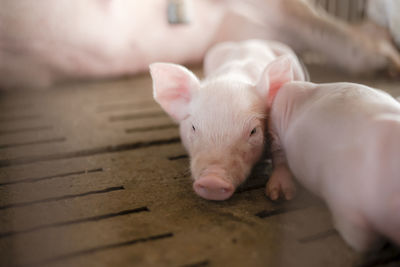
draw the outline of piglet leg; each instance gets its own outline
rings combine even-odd
[[[276,165],[267,183],[266,188],[266,194],[270,199],[275,201],[282,197],[287,200],[293,199],[296,194],[296,186],[293,179],[293,175],[285,163]]]
[[[272,160],[274,168],[270,177],[266,185],[266,195],[273,201],[277,200],[281,197],[287,200],[290,200],[294,198],[297,190],[293,175],[288,166],[287,163],[286,157],[284,153],[279,139],[274,128],[270,125],[271,149]]]

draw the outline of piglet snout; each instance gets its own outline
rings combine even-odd
[[[200,196],[206,199],[211,200],[223,200],[227,199],[232,196],[233,192],[234,192],[234,188],[233,184],[214,174],[208,174],[210,175],[203,176],[198,179],[194,182],[193,187],[196,193]]]

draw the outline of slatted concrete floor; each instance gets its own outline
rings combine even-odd
[[[258,165],[249,181],[239,189],[232,199],[224,202],[213,202],[200,199],[192,191],[187,156],[180,142],[177,128],[152,100],[150,76],[142,75],[130,79],[64,86],[48,91],[3,92],[0,96],[0,266],[279,266],[317,266],[400,266],[400,254],[398,249],[389,246],[383,252],[365,255],[357,254],[347,247],[332,227],[329,213],[323,204],[302,189],[295,202],[273,203],[264,196],[264,187],[270,168],[267,161]],[[314,81],[350,80],[334,73],[325,74],[325,69],[315,68],[311,75]],[[394,94],[400,95],[400,83],[379,80],[367,83],[384,85]]]

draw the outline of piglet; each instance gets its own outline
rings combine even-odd
[[[290,183],[292,173],[301,184],[324,200],[332,214],[335,227],[349,245],[360,252],[379,247],[385,236],[400,245],[400,103],[385,92],[359,84],[345,83],[317,84],[299,81],[286,83],[279,90],[270,91],[269,99],[273,99],[270,109],[269,127],[272,138],[272,151],[274,170],[269,181],[272,185],[270,193],[281,191],[279,185]],[[292,66],[288,63],[286,71],[293,72]]]
[[[150,70],[153,81],[153,88],[154,98],[161,106],[180,126],[181,139],[190,156],[190,164],[192,176],[194,180],[193,188],[198,195],[208,200],[224,200],[232,196],[235,190],[246,178],[249,174],[253,165],[259,160],[264,147],[267,104],[264,100],[267,96],[269,90],[275,91],[284,83],[289,80],[304,80],[305,76],[302,68],[297,58],[291,49],[281,43],[257,40],[250,40],[238,43],[228,42],[218,44],[207,53],[204,64],[205,79],[201,81],[190,71],[183,66],[167,63],[154,63],[150,65]],[[288,61],[292,62],[292,71],[287,78],[282,72]],[[286,198],[290,199],[295,193],[287,191]]]

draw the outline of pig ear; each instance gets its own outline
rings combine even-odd
[[[177,121],[180,121],[188,115],[188,106],[194,91],[199,88],[200,83],[196,76],[190,71],[184,67],[179,65],[167,63],[154,63],[149,66],[151,75],[153,80],[153,94],[154,98],[171,117]]]
[[[269,107],[270,107],[275,96],[281,87],[286,83],[294,80],[293,59],[289,56],[281,56],[268,64],[263,73],[260,80],[257,85],[257,89],[261,95],[267,98],[267,103]]]

